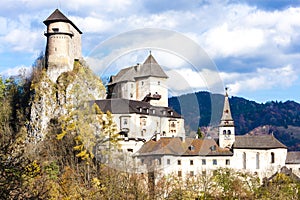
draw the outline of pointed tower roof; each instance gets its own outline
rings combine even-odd
[[[224,102],[223,112],[222,114],[220,126],[225,126],[223,125],[232,126],[234,125],[234,123],[231,113],[229,101],[228,94],[227,89],[228,91],[227,87],[225,90],[226,90]]]
[[[139,75],[137,76],[141,77],[144,76],[148,76],[164,78],[168,78],[168,77],[152,55],[150,50],[150,54],[149,55],[143,64],[140,69]]]
[[[57,22],[65,22],[70,23],[81,35],[82,33],[76,25],[70,20],[58,9],[56,9],[44,22],[44,24],[48,26],[50,23]]]

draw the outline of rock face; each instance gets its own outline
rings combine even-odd
[[[52,121],[67,113],[71,109],[73,109],[81,103],[86,101],[105,98],[105,88],[102,83],[102,82],[84,63],[84,61],[75,61],[73,70],[71,71],[65,72],[60,75],[55,83],[49,78],[46,71],[43,71],[40,80],[36,83],[32,85],[32,90],[33,96],[31,104],[31,111],[28,131],[30,140],[38,141],[43,139],[49,131],[49,127]]]

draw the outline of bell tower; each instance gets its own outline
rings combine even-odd
[[[225,88],[226,92],[225,95],[223,111],[221,119],[219,126],[219,146],[222,148],[231,148],[235,140],[235,128],[233,119],[231,113],[228,95],[228,88]]]
[[[43,23],[47,26],[47,30],[44,35],[47,37],[46,54],[45,56],[46,60],[46,64],[47,74],[52,81],[56,82],[57,78],[64,72],[73,70],[74,60],[78,60],[82,57],[81,52],[81,36],[82,32],[63,14],[62,14],[60,10],[56,9]]]

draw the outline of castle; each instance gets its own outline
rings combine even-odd
[[[288,152],[286,147],[272,135],[236,135],[234,121],[231,114],[229,99],[227,90],[224,99],[223,113],[219,125],[218,138],[205,138],[187,137],[184,128],[184,118],[168,106],[168,90],[166,84],[168,77],[151,53],[143,64],[138,64],[121,70],[116,76],[112,76],[108,85],[107,98],[92,101],[98,105],[103,112],[109,111],[113,114],[113,118],[118,127],[121,150],[128,153],[138,160],[139,165],[151,170],[155,167],[163,174],[175,173],[183,177],[199,174],[205,174],[219,168],[231,168],[235,170],[250,172],[257,175],[261,178],[269,177],[284,167],[288,168],[295,174],[300,175],[300,152]],[[81,58],[81,31],[57,9],[43,22],[48,26],[45,34],[47,38],[46,57],[47,74],[54,82],[61,73],[72,70],[74,60]]]

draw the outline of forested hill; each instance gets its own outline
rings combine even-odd
[[[274,131],[276,135],[285,139],[292,134],[300,135],[300,104],[293,101],[280,102],[274,101],[263,103],[259,103],[238,97],[230,97],[230,103],[232,114],[236,127],[236,134],[241,135],[247,133],[260,126],[271,125],[270,131]],[[173,97],[169,98],[169,103],[170,107],[174,108],[177,112],[182,114],[185,119],[186,128],[195,131],[199,127],[211,125],[218,125],[221,116],[224,100],[224,96],[219,94],[211,94],[208,92],[198,92],[194,94],[188,94],[177,97]],[[297,138],[290,137],[295,140],[291,143],[299,142]],[[293,133],[287,127],[293,127]],[[214,113],[212,119],[211,117],[212,109]],[[284,129],[278,129],[275,127],[284,127]],[[290,145],[291,141],[284,143]],[[299,134],[294,133],[295,131]]]

